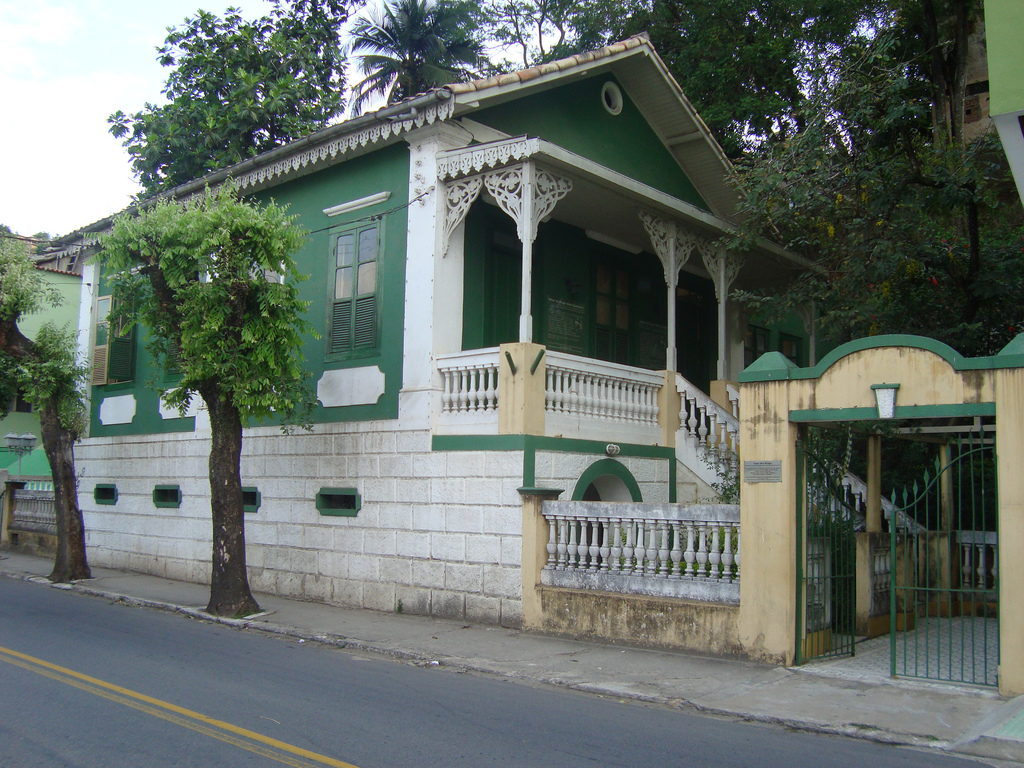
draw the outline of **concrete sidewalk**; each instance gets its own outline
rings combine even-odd
[[[202,611],[208,599],[208,587],[139,574],[92,567],[93,579],[57,587],[127,603],[183,613],[197,618],[390,656],[423,665],[439,665],[557,685],[616,697],[636,699],[761,722],[775,723],[803,730],[844,735],[897,744],[921,746],[1024,763],[1024,696],[1008,702],[989,689],[901,680],[854,679],[838,665],[832,673],[827,662],[791,668],[558,638],[501,628],[422,617],[345,608],[257,594],[265,613],[245,620],[213,618]],[[47,584],[51,560],[5,551],[0,553],[0,575]]]

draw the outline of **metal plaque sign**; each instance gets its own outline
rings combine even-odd
[[[782,464],[781,460],[770,460],[768,461],[744,461],[744,483],[782,483]]]

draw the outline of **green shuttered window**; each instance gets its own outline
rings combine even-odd
[[[333,288],[328,338],[328,353],[334,355],[376,348],[378,344],[378,269],[381,239],[380,224],[375,222],[332,235]]]
[[[93,366],[91,384],[98,385],[131,381],[134,377],[136,338],[135,324],[128,328],[111,324],[108,317],[112,306],[112,296],[101,296],[97,299],[96,312],[95,342],[93,349]]]

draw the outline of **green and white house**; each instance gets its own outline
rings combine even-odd
[[[681,558],[728,571],[727,576],[629,588],[670,599],[693,597],[734,605],[738,598],[738,509],[705,504],[721,471],[735,466],[736,393],[729,383],[752,357],[774,348],[803,364],[813,363],[811,340],[799,321],[791,328],[756,328],[727,298],[730,288],[755,288],[790,279],[807,264],[771,244],[741,259],[715,244],[732,226],[737,194],[726,182],[730,164],[648,41],[640,36],[604,49],[512,74],[437,89],[325,130],[175,190],[184,197],[231,176],[247,195],[288,205],[311,235],[296,258],[310,278],[301,288],[322,339],[309,338],[304,353],[320,399],[312,431],[286,435],[273,426],[246,429],[242,472],[251,512],[246,518],[250,583],[258,590],[389,611],[399,610],[516,626],[530,622],[534,587],[587,580],[586,574],[535,576],[534,559],[598,548],[614,536],[608,516],[548,517],[549,546],[538,556],[530,509],[541,500],[622,503],[619,524],[633,519],[631,552],[655,558],[673,515],[706,522]],[[198,408],[183,418],[161,404],[153,363],[140,340],[107,332],[109,297],[95,266],[86,267],[81,344],[93,367],[90,434],[77,449],[90,562],[202,582],[209,576],[208,421]],[[561,540],[583,520],[590,539]],[[105,220],[74,234],[87,239],[110,224]]]

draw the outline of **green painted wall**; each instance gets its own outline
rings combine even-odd
[[[309,302],[307,317],[322,338],[304,338],[305,369],[311,373],[313,386],[325,370],[364,366],[379,366],[386,376],[386,391],[377,404],[334,408],[317,407],[313,415],[314,422],[328,422],[396,418],[402,375],[403,335],[409,159],[408,144],[399,143],[313,174],[283,183],[255,196],[260,200],[274,199],[279,204],[288,205],[298,224],[310,233],[296,257],[300,270],[311,277],[299,286],[302,299]],[[327,355],[328,291],[333,289],[334,271],[330,248],[331,234],[375,216],[384,232],[378,267],[379,342],[374,349],[341,356]],[[157,381],[153,372],[158,370],[142,339],[137,343],[135,377],[132,382],[93,387],[90,435],[102,436],[193,431],[195,419],[160,419],[158,409],[158,386],[173,386],[173,382]],[[131,393],[136,397],[136,415],[131,424],[102,426],[98,418],[101,399]],[[323,213],[323,209],[384,191],[392,192],[388,201],[332,218]]]
[[[44,270],[39,270],[39,274],[43,277],[44,282],[56,289],[61,297],[61,304],[56,307],[48,307],[39,312],[23,316],[19,324],[19,329],[29,337],[34,338],[40,327],[47,321],[53,321],[59,327],[67,326],[73,329],[78,326],[81,288],[81,276],[72,275]]]
[[[693,185],[623,89],[623,110],[614,116],[604,108],[601,99],[602,86],[614,77],[600,75],[548,90],[542,93],[480,110],[469,115],[474,120],[512,135],[527,135],[544,139],[703,209],[710,210]]]
[[[56,307],[48,307],[39,312],[23,316],[19,323],[19,329],[30,338],[34,338],[43,324],[52,321],[59,327],[77,328],[78,324],[82,277],[40,269],[39,273],[47,284],[57,289],[61,298],[61,303]],[[41,432],[38,415],[34,413],[22,413],[12,412],[0,421],[0,436],[13,432],[17,434],[31,433],[35,434],[41,446]],[[5,453],[0,458],[0,463],[7,458]],[[43,474],[49,474],[48,468]],[[44,455],[42,463],[46,464]]]
[[[987,40],[990,92],[990,113],[994,115],[1013,113],[1024,110],[1024,44],[1022,40],[1021,27],[1024,22],[1024,0],[985,0],[985,28]]]

